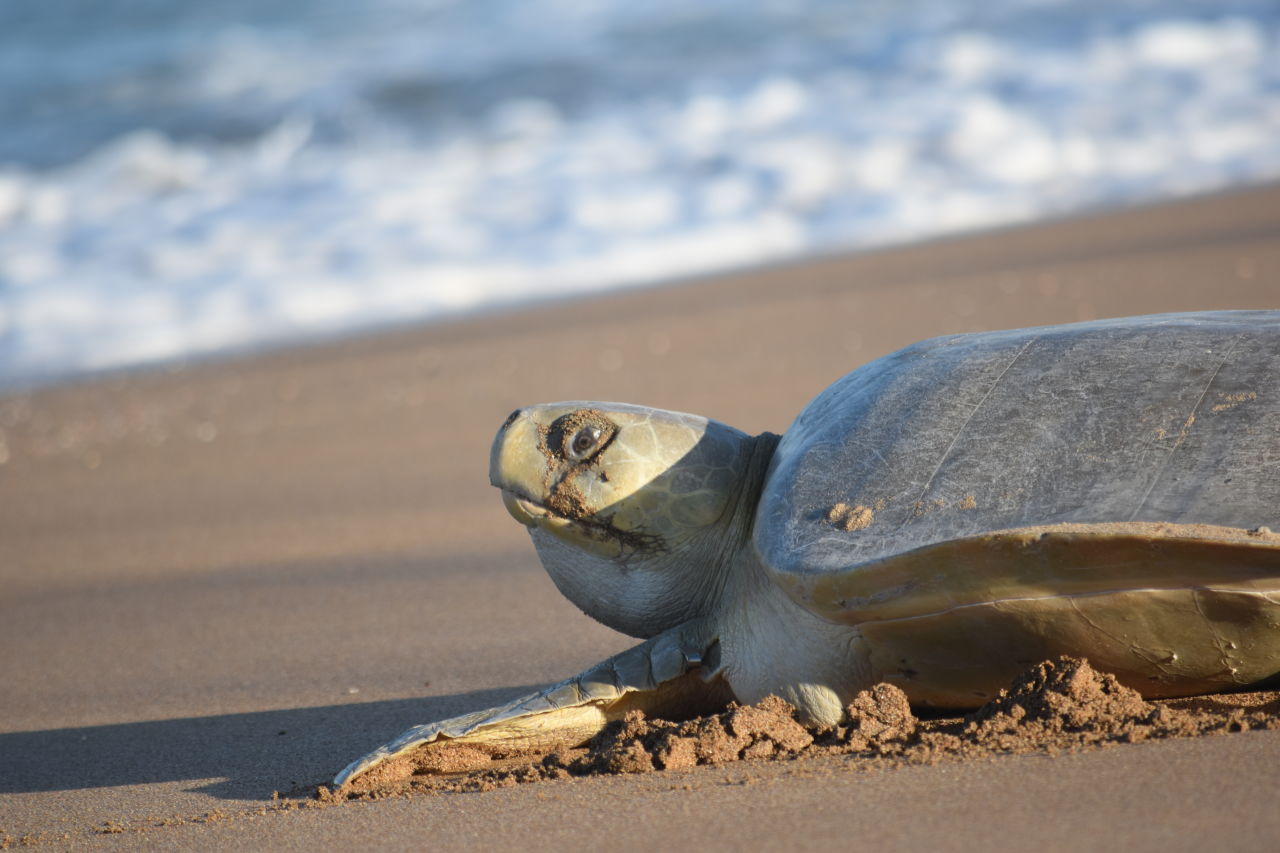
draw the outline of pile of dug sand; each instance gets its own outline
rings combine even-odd
[[[921,764],[1032,752],[1055,753],[1094,746],[1260,729],[1280,729],[1280,692],[1256,692],[1149,702],[1108,674],[1097,672],[1083,659],[1065,657],[1033,666],[987,704],[965,717],[917,719],[901,689],[883,683],[860,693],[846,709],[846,719],[836,727],[806,726],[797,721],[795,708],[774,696],[752,706],[732,705],[722,713],[681,722],[651,719],[636,711],[608,726],[584,748],[559,752],[536,759],[528,755],[484,755],[463,746],[454,761],[447,758],[450,748],[424,749],[393,773],[372,773],[337,793],[320,788],[320,800],[369,799],[413,793],[484,791],[524,783],[597,774],[644,773],[750,760],[792,760],[839,755],[866,767]]]

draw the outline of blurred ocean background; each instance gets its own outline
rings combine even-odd
[[[0,3],[0,385],[21,385],[96,370],[329,335],[533,299],[660,281],[749,265],[1275,180],[1280,174],[1280,3],[1257,0],[791,0],[787,2],[624,0],[5,0]]]

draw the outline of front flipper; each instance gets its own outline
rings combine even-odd
[[[448,741],[479,748],[545,750],[582,745],[602,729],[606,723],[636,709],[659,714],[685,716],[716,709],[732,698],[721,680],[714,679],[715,661],[704,661],[709,648],[714,656],[714,642],[697,622],[672,629],[608,659],[567,680],[503,706],[416,727],[347,766],[333,782],[340,789],[376,767],[425,746]]]

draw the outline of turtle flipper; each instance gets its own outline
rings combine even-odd
[[[697,713],[724,703],[730,697],[715,675],[714,661],[704,664],[704,653],[715,646],[698,623],[686,623],[603,661],[573,677],[502,706],[411,728],[390,742],[351,763],[336,776],[333,783],[340,789],[377,766],[427,745],[449,741],[467,745],[536,750],[583,744],[607,724],[631,710],[673,714]]]

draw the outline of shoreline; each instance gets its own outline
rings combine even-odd
[[[188,370],[272,357],[299,350],[306,351],[376,341],[385,338],[428,335],[434,329],[495,318],[643,292],[664,291],[767,276],[816,264],[859,262],[883,256],[956,251],[963,255],[973,243],[1010,237],[1038,242],[1044,232],[1065,229],[1087,229],[1112,242],[1117,233],[1093,228],[1096,221],[1160,215],[1173,207],[1189,220],[1180,227],[1203,239],[1204,222],[1219,215],[1223,206],[1258,210],[1260,231],[1267,234],[1275,225],[1267,205],[1280,187],[1280,181],[1156,201],[1080,211],[1040,220],[1022,221],[855,248],[837,248],[720,270],[579,293],[525,298],[445,314],[378,323],[347,330],[303,332],[291,337],[112,367],[84,370],[54,370],[0,385],[0,398],[39,393],[71,386],[123,380],[155,373],[178,373]],[[1121,238],[1121,250],[1132,249],[1131,238]],[[1102,247],[1103,253],[1117,250],[1114,245]],[[1166,222],[1161,237],[1171,236]]]

